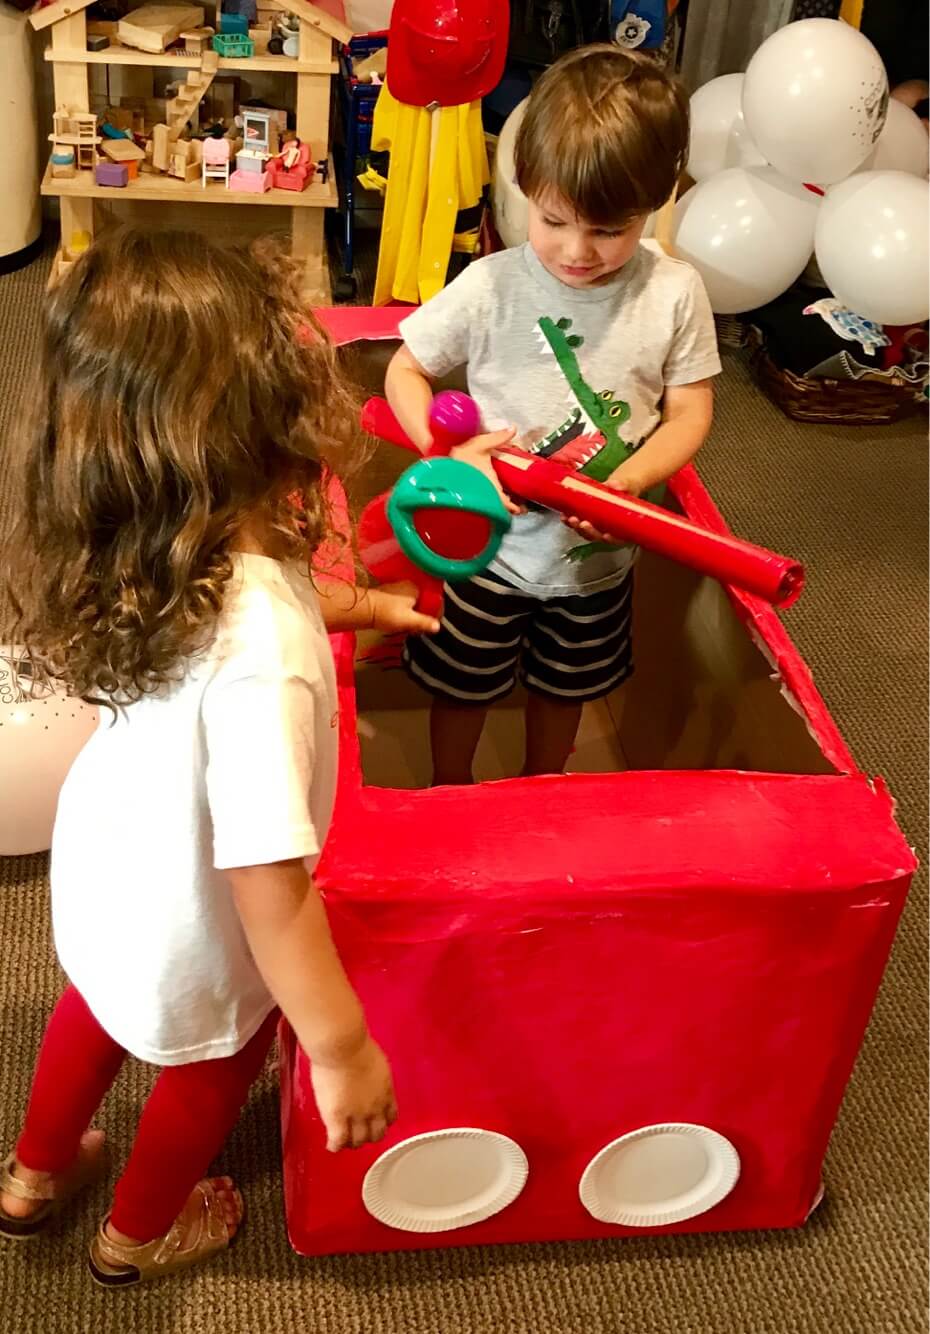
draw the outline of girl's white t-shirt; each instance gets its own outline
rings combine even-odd
[[[335,793],[338,746],[338,706],[331,650],[315,593],[305,570],[258,555],[237,553],[214,643],[178,684],[112,715],[102,709],[100,725],[74,763],[61,792],[53,838],[51,872],[54,937],[62,966],[104,1029],[133,1055],[161,1066],[229,1056],[246,1045],[275,1005],[251,955],[224,870],[302,857],[312,871],[328,831]]]

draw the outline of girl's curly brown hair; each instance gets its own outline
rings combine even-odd
[[[21,454],[23,507],[11,547],[16,633],[37,668],[61,679],[75,695],[129,703],[179,678],[186,662],[210,645],[231,571],[230,545],[244,522],[259,515],[274,534],[276,555],[302,557],[336,534],[328,497],[326,466],[343,473],[347,447],[356,437],[357,406],[337,367],[333,347],[300,298],[299,272],[289,259],[270,250],[221,247],[193,233],[124,228],[105,233],[50,294],[44,315],[39,380]]]

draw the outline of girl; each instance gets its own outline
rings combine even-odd
[[[334,460],[352,435],[353,407],[322,332],[298,303],[296,274],[278,258],[219,249],[197,235],[124,229],[101,238],[54,292],[46,315],[38,414],[25,454],[24,518],[14,547],[20,633],[36,666],[64,679],[73,693],[111,706],[64,782],[54,836],[51,875],[56,948],[70,982],[45,1032],[21,1136],[0,1174],[0,1232],[13,1238],[33,1237],[81,1187],[103,1174],[103,1134],[87,1127],[127,1053],[162,1067],[108,1213],[90,1248],[91,1273],[101,1284],[123,1286],[193,1265],[228,1245],[243,1220],[243,1201],[229,1177],[201,1179],[229,1133],[268,1052],[280,1006],[313,1063],[314,1090],[332,1151],[380,1139],[397,1115],[390,1072],[340,963],[311,874],[329,825],[336,772],[336,691],[326,629],[374,626],[386,632],[436,630],[437,624],[413,611],[413,587],[355,593],[347,583],[311,584],[305,558],[334,534],[322,459]]]

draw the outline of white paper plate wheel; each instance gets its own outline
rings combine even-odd
[[[408,1232],[435,1233],[468,1226],[484,1221],[509,1206],[520,1195],[528,1176],[528,1160],[519,1145],[500,1133],[474,1128],[451,1128],[407,1138],[384,1153],[367,1172],[362,1189],[363,1201],[370,1214],[388,1226]]]
[[[705,1126],[685,1123],[664,1123],[642,1127],[611,1142],[592,1159],[582,1176],[579,1194],[584,1207],[599,1221],[633,1227],[654,1227],[681,1221],[706,1212],[728,1196],[740,1176],[740,1159],[729,1139]]]

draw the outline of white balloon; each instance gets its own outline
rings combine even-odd
[[[18,653],[8,646],[0,649],[0,835],[0,856],[11,856],[44,851],[50,848],[59,792],[74,759],[98,724],[98,709],[56,690],[33,690],[29,681],[17,674]]]
[[[749,135],[742,112],[743,73],[722,75],[702,86],[690,99],[690,142],[687,172],[695,181],[699,181],[726,167],[764,165],[766,161]]]
[[[813,247],[815,225],[820,197],[768,167],[726,169],[693,186],[676,204],[674,222],[674,252],[695,266],[703,278],[713,311],[720,314],[742,313],[774,299],[795,281],[808,263]]]
[[[926,177],[930,168],[930,137],[922,121],[911,108],[893,98],[889,100],[886,121],[872,153],[867,157],[860,170],[864,171],[883,170],[901,170],[920,177]]]
[[[521,245],[527,240],[528,220],[528,202],[514,179],[514,150],[516,135],[523,116],[528,99],[524,99],[513,110],[506,120],[499,137],[495,157],[492,191],[492,204],[494,221],[497,232],[506,247]]]
[[[838,300],[860,315],[881,324],[903,325],[921,322],[930,316],[930,248],[927,231],[930,224],[930,193],[925,182],[906,172],[861,172],[829,190],[818,214],[815,243],[817,260],[825,281]]]
[[[829,19],[810,19],[788,24],[770,36],[753,56],[745,75],[742,104],[747,129],[764,158],[786,176],[797,181],[826,185],[841,181],[860,166],[875,145],[884,123],[888,100],[888,81],[880,56],[868,39],[843,21]]]

